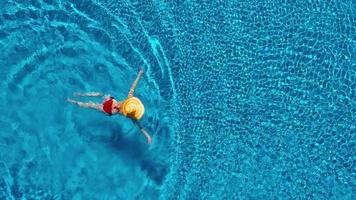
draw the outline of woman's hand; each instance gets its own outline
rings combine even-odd
[[[145,136],[149,145],[150,143],[151,145],[152,141],[151,136],[146,132],[147,131],[142,128],[140,129],[141,131]]]
[[[152,138],[151,137],[146,130],[142,128],[142,127],[138,122],[138,121],[132,119],[132,121],[135,125],[144,135],[145,136],[148,143],[149,144],[153,143],[152,142]]]

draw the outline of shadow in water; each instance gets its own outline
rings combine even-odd
[[[126,161],[131,163],[134,165],[139,165],[140,169],[147,174],[148,177],[152,180],[158,185],[162,185],[165,178],[169,171],[169,164],[166,158],[167,153],[159,149],[154,146],[150,147],[143,138],[139,130],[134,127],[127,132],[127,129],[124,130],[123,126],[119,124],[113,124],[109,121],[102,121],[95,123],[90,123],[91,129],[89,132],[88,128],[82,128],[84,129],[79,128],[80,135],[87,140],[94,142],[99,142],[118,152]],[[99,132],[102,134],[94,134],[94,132]]]
[[[162,185],[163,182],[165,178],[169,171],[169,168],[168,163],[162,164],[161,162],[160,164],[153,162],[155,161],[147,160],[142,160],[140,163],[141,169],[144,171],[146,171],[148,176],[158,185]]]
[[[107,142],[114,150],[118,151],[128,157],[129,159],[137,161],[143,159],[144,155],[149,153],[148,150],[149,146],[140,141],[138,136],[131,134],[131,133],[127,135],[132,135],[134,136],[125,136],[125,134],[120,126],[114,126],[110,128],[111,136],[109,140]],[[135,133],[136,134],[136,130],[131,130],[129,131],[134,131]],[[140,134],[140,133],[137,132],[137,134]]]
[[[123,136],[123,131],[114,127],[111,129],[112,137],[109,143],[111,147],[123,154],[129,159],[135,161],[135,163],[138,163],[142,171],[146,172],[148,177],[152,179],[157,185],[162,185],[163,182],[169,170],[169,163],[165,163],[165,161],[160,156],[165,152],[156,152],[154,147],[150,150],[148,145],[141,141],[138,141],[138,136],[128,137]],[[142,134],[137,130],[132,130],[137,134]]]

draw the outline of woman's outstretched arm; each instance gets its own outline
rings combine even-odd
[[[130,89],[128,96],[128,97],[132,97],[137,84],[143,73],[143,69],[141,69],[138,74]]]
[[[138,129],[140,129],[140,130],[144,135],[145,136],[148,143],[149,144],[153,143],[152,142],[152,139],[150,135],[149,135],[145,129],[143,129],[143,128],[138,122],[138,121],[132,119],[133,122]]]

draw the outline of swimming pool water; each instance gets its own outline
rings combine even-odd
[[[179,1],[45,0],[15,1],[0,1],[0,105],[0,199],[355,199],[355,132],[356,124],[355,85],[356,81],[355,54],[355,5],[349,0],[311,1]],[[143,137],[128,120],[120,116],[108,117],[93,110],[86,110],[67,103],[64,99],[79,91],[100,91],[123,100],[140,67],[146,71],[135,92],[145,105],[146,112],[141,124],[153,135],[153,145],[147,145]],[[100,102],[101,99],[75,98]]]

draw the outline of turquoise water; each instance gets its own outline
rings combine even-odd
[[[66,1],[34,0],[23,1],[1,0],[0,5],[0,108],[0,199],[356,199],[355,142],[356,85],[355,50],[355,4],[351,1],[213,1],[148,1],[70,0]],[[146,111],[141,123],[153,137],[153,145],[147,145],[144,138],[130,121],[120,116],[108,117],[94,110],[81,109],[64,101],[74,92],[99,91],[121,99],[125,97],[140,67],[146,71],[135,92],[145,105]],[[75,98],[79,100],[102,102],[100,98]]]

